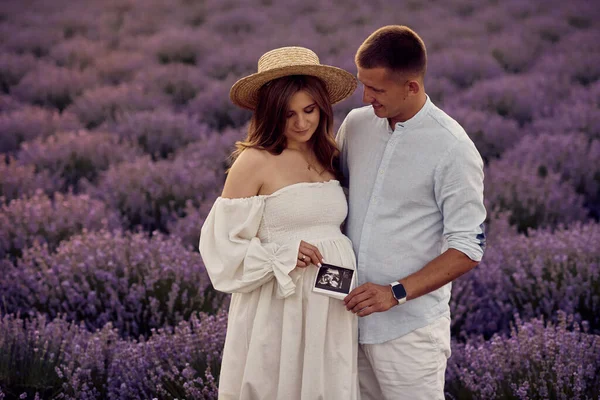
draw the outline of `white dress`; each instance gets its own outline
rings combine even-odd
[[[212,283],[217,290],[232,293],[227,331],[219,385],[219,399],[294,400],[352,400],[358,398],[357,358],[357,317],[345,309],[343,301],[311,291],[318,267],[295,268],[301,239],[316,246],[328,263],[355,269],[356,264],[351,242],[339,229],[347,214],[346,198],[338,180],[324,182],[292,184],[271,194],[239,199],[217,198],[202,228],[199,248]]]

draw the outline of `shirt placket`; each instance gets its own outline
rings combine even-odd
[[[391,136],[386,145],[383,154],[378,170],[373,188],[368,204],[360,242],[357,266],[361,283],[369,282],[367,266],[369,246],[372,230],[376,222],[377,208],[382,201],[381,194],[386,173],[400,135],[398,129],[392,133],[390,128]]]

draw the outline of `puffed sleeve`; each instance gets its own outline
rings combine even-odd
[[[218,197],[201,229],[199,250],[212,283],[216,290],[229,293],[245,293],[253,291],[272,279],[277,281],[277,297],[284,298],[294,293],[296,286],[293,271],[296,266],[300,240],[280,245],[273,243],[262,243],[257,235],[265,205],[265,197],[256,196],[237,200]]]

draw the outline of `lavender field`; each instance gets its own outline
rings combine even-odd
[[[228,298],[212,289],[197,249],[200,227],[223,183],[228,153],[244,134],[250,114],[231,105],[227,94],[234,80],[255,71],[259,55],[270,49],[291,44],[310,47],[326,62],[354,72],[353,54],[368,34],[384,24],[406,24],[420,33],[428,47],[429,65],[425,88],[431,99],[464,126],[485,160],[489,247],[480,266],[454,283],[451,303],[453,344],[446,377],[446,399],[600,399],[600,8],[590,0],[449,0],[445,1],[271,0],[5,0],[0,3],[0,387],[0,399],[217,399],[221,353],[226,330]],[[362,105],[360,89],[350,99],[336,106],[336,128],[350,109]]]

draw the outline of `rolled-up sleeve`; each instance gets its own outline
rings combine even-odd
[[[434,189],[436,201],[443,218],[443,234],[449,247],[462,252],[474,261],[481,261],[486,245],[486,239],[484,223],[486,216],[486,212],[483,199],[483,162],[473,143],[465,140],[456,143],[445,155],[436,168],[434,178]]]

